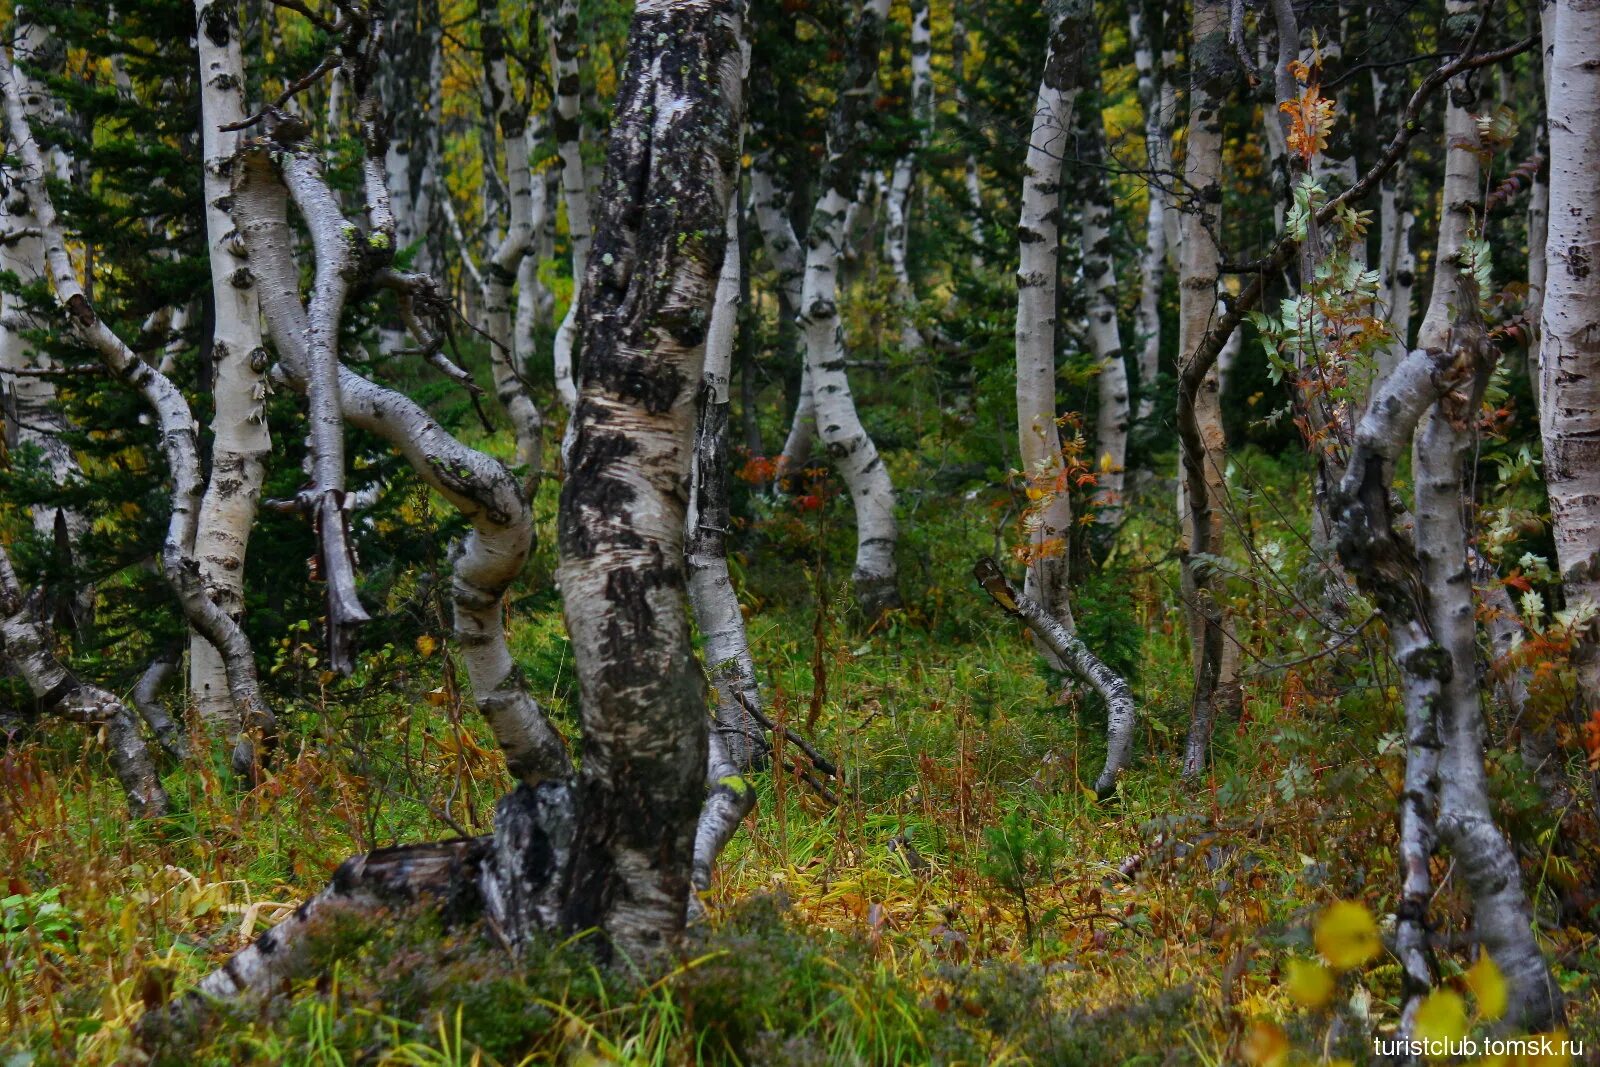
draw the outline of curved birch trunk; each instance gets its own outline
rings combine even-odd
[[[1074,633],[1044,611],[1041,606],[1012,586],[995,560],[985,557],[974,566],[974,576],[993,600],[1009,613],[1025,622],[1038,640],[1050,648],[1054,655],[1105,700],[1108,712],[1106,761],[1094,787],[1098,798],[1103,802],[1116,792],[1118,780],[1131,761],[1136,705],[1127,682],[1104,664]]]
[[[915,146],[901,155],[894,164],[886,198],[885,252],[896,281],[895,296],[901,317],[901,347],[907,353],[917,353],[925,346],[924,339],[914,320],[916,297],[908,263],[909,227],[917,169],[917,155],[926,150],[931,140],[934,110],[931,58],[931,32],[928,0],[910,0],[911,118],[918,128]]]
[[[502,463],[460,443],[415,401],[341,366],[339,395],[343,419],[390,442],[424,482],[455,506],[474,528],[453,553],[454,626],[475,702],[505,754],[510,773],[530,785],[567,774],[570,767],[563,743],[528,690],[511,656],[503,623],[503,595],[524,567],[533,539],[531,512],[523,485]],[[299,268],[292,255],[293,242],[287,214],[288,194],[265,146],[256,145],[242,153],[235,167],[232,209],[259,281],[262,309],[288,383],[299,392],[308,389],[307,309],[301,298]]]
[[[554,130],[561,164],[563,197],[565,205],[574,279],[572,300],[556,333],[554,350],[555,378],[558,397],[570,411],[578,397],[574,363],[574,347],[579,328],[578,311],[592,237],[591,204],[582,153],[581,84],[578,56],[578,0],[561,0],[555,16],[550,22],[552,69],[556,81]]]
[[[212,343],[214,420],[210,478],[200,506],[194,549],[205,594],[237,623],[244,612],[244,567],[271,444],[266,415],[268,355],[262,343],[259,308],[254,277],[228,211],[232,166],[240,135],[220,128],[244,120],[244,75],[233,0],[196,0],[201,90],[204,189],[214,318]],[[237,745],[245,711],[233,702],[222,655],[197,632],[190,637],[189,693],[200,716]]]
[[[78,680],[54,658],[47,628],[37,616],[21,586],[4,546],[0,543],[0,635],[6,653],[46,712],[89,725],[105,727],[109,759],[124,792],[132,817],[161,817],[168,811],[168,799],[160,783],[153,758],[142,737],[136,718],[117,697],[105,690]]]
[[[1511,984],[1510,1022],[1530,1030],[1544,1029],[1560,1019],[1561,999],[1533,937],[1532,916],[1513,849],[1493,822],[1483,761],[1483,721],[1477,682],[1476,625],[1463,508],[1476,413],[1495,360],[1479,312],[1475,279],[1457,269],[1454,303],[1459,309],[1443,348],[1413,352],[1381,386],[1361,423],[1347,472],[1332,502],[1341,558],[1386,619],[1401,675],[1408,739],[1406,784],[1401,813],[1402,899],[1396,938],[1408,997],[1401,1025],[1408,1032],[1421,996],[1431,983],[1425,917],[1431,892],[1428,869],[1436,823],[1438,837],[1454,852],[1474,906],[1474,933]],[[1393,529],[1391,473],[1417,425],[1427,419],[1417,435],[1415,549]]]
[[[1213,364],[1192,394],[1180,386],[1180,429],[1186,424],[1184,405],[1190,404],[1195,437],[1180,432],[1180,454],[1184,487],[1182,562],[1183,587],[1194,654],[1194,690],[1183,764],[1184,777],[1196,776],[1207,763],[1211,736],[1219,706],[1238,705],[1237,656],[1227,654],[1233,638],[1224,603],[1224,575],[1206,560],[1223,552],[1226,448],[1220,406],[1221,376]],[[1219,0],[1197,0],[1194,6],[1188,131],[1184,175],[1192,196],[1181,215],[1179,348],[1181,362],[1193,365],[1214,313],[1219,254],[1215,240],[1219,219],[1222,156],[1221,105],[1222,80],[1232,68],[1226,37],[1227,5]]]
[[[1069,13],[1065,5],[1053,14],[1043,73],[1036,98],[1023,173],[1019,235],[1018,293],[1015,325],[1017,418],[1023,474],[1030,486],[1044,493],[1031,521],[1029,565],[1024,585],[1025,595],[1070,632],[1074,627],[1068,595],[1068,541],[1073,519],[1057,421],[1056,374],[1056,325],[1062,162],[1069,150],[1086,4],[1074,4]],[[1058,670],[1068,669],[1041,641],[1041,646]]]
[[[900,604],[894,552],[898,537],[893,486],[887,469],[858,415],[845,368],[846,344],[838,305],[838,277],[846,236],[843,227],[858,169],[867,91],[875,80],[878,49],[887,15],[888,0],[867,0],[854,31],[846,84],[828,119],[826,159],[819,183],[820,192],[809,226],[799,319],[813,394],[819,437],[847,487],[856,516],[857,546],[853,576],[858,604],[870,623]]]
[[[171,511],[161,553],[162,569],[192,627],[223,655],[232,700],[243,716],[245,731],[234,748],[233,763],[242,774],[253,774],[258,760],[251,737],[271,741],[276,722],[260,691],[252,649],[240,626],[205,593],[194,551],[202,487],[195,420],[184,396],[165,376],[142,360],[100,319],[82,289],[44,183],[45,165],[27,122],[23,93],[43,95],[43,90],[20,76],[13,62],[3,71],[5,104],[12,144],[21,161],[20,178],[32,204],[44,245],[44,266],[58,301],[64,306],[68,325],[80,342],[96,352],[106,369],[136,390],[157,418],[161,449],[169,467]]]
[[[1555,46],[1549,69],[1550,161],[1550,214],[1541,344],[1541,415],[1546,482],[1551,507],[1556,550],[1567,606],[1591,612],[1575,657],[1581,711],[1586,716],[1600,706],[1600,645],[1594,613],[1600,613],[1600,329],[1600,168],[1600,7],[1583,0],[1556,0]]]

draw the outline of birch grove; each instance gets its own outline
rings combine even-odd
[[[1600,11],[1593,0],[1344,2],[847,0],[143,0],[138,4],[0,7],[0,729],[0,1016],[16,1063],[1139,1063],[1588,1062],[1600,1037],[1600,415],[1600,176]]]

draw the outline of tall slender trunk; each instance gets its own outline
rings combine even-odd
[[[1192,402],[1192,420],[1198,440],[1180,436],[1180,454],[1184,484],[1182,574],[1194,659],[1194,690],[1183,764],[1184,776],[1197,775],[1207,762],[1212,731],[1219,708],[1238,705],[1237,657],[1227,653],[1233,636],[1225,605],[1223,573],[1207,559],[1223,553],[1226,447],[1221,415],[1219,372],[1213,364],[1190,399],[1180,388],[1180,405]],[[1191,80],[1184,177],[1191,196],[1181,214],[1179,347],[1183,363],[1191,363],[1205,338],[1217,304],[1215,294],[1218,274],[1222,149],[1221,108],[1225,76],[1233,68],[1226,37],[1227,4],[1218,0],[1195,0],[1190,51]]]
[[[1103,172],[1104,132],[1100,101],[1100,75],[1097,61],[1082,64],[1083,93],[1074,109],[1074,131],[1079,159],[1079,189],[1083,198],[1079,234],[1084,285],[1087,291],[1087,331],[1090,351],[1098,365],[1095,446],[1097,487],[1094,500],[1097,537],[1102,552],[1108,550],[1122,519],[1122,499],[1130,414],[1128,377],[1118,320],[1119,292],[1112,238],[1113,212],[1110,189]],[[1097,55],[1099,35],[1096,21],[1091,17],[1084,26],[1089,56]]]
[[[1161,343],[1160,301],[1165,277],[1167,250],[1167,216],[1172,210],[1168,178],[1162,167],[1170,167],[1167,144],[1172,118],[1162,112],[1164,72],[1154,65],[1156,27],[1146,18],[1141,3],[1130,4],[1130,31],[1138,79],[1137,89],[1144,115],[1144,130],[1148,175],[1144,242],[1139,265],[1140,292],[1134,319],[1139,389],[1136,418],[1144,424],[1154,411],[1154,384],[1158,374]]]
[[[1074,105],[1079,92],[1078,64],[1084,61],[1083,31],[1089,5],[1075,3],[1055,9],[1023,167],[1019,239],[1018,293],[1015,324],[1017,421],[1023,472],[1031,487],[1043,493],[1031,523],[1029,565],[1024,585],[1025,595],[1070,632],[1074,627],[1068,595],[1068,544],[1073,514],[1057,422],[1056,372],[1056,324],[1060,239],[1059,229],[1062,164],[1070,143]],[[1067,665],[1041,644],[1059,670]]]
[[[244,75],[234,5],[230,0],[196,0],[200,71],[207,237],[210,253],[213,317],[212,356],[213,437],[210,476],[200,510],[194,544],[200,579],[207,595],[234,621],[242,621],[244,609],[244,567],[271,444],[266,415],[268,353],[263,348],[255,280],[227,210],[233,163],[240,136],[221,128],[244,120]],[[245,710],[234,705],[221,653],[196,632],[190,638],[189,692],[201,719],[215,724],[237,745]]]
[[[574,285],[571,302],[556,333],[554,353],[555,379],[558,396],[569,409],[577,402],[577,391],[574,363],[574,346],[579,331],[578,312],[592,237],[591,204],[582,151],[581,82],[578,54],[579,0],[562,0],[550,25],[553,75],[556,81],[554,130],[561,164],[563,194],[572,259]]]
[[[973,273],[981,273],[985,267],[983,249],[985,242],[982,189],[977,158],[970,141],[962,158],[963,184],[967,200],[966,213],[968,224],[968,237],[974,247],[969,263]],[[971,129],[972,121],[968,113],[966,90],[966,64],[969,42],[964,10],[965,4],[957,2],[952,32],[952,73],[953,95],[958,121]],[[968,138],[974,137],[976,133],[968,132]]]
[[[784,319],[796,319],[800,311],[807,261],[789,219],[789,204],[792,193],[783,182],[783,177],[771,164],[770,154],[764,151],[754,157],[751,172],[751,207],[763,239],[763,245],[777,274],[779,310]],[[796,406],[780,456],[780,468],[789,471],[800,470],[809,459],[811,447],[816,435],[815,406],[809,369],[802,366]]]
[[[800,312],[800,322],[820,438],[847,487],[856,517],[857,547],[853,577],[859,606],[870,622],[900,604],[894,552],[898,537],[893,486],[887,469],[857,413],[845,367],[846,345],[839,305],[839,272],[845,240],[844,223],[860,167],[868,87],[873,83],[889,0],[866,0],[853,33],[845,86],[828,119],[826,155],[808,233]]]
[[[910,218],[914,199],[918,156],[930,145],[934,115],[934,103],[931,61],[931,33],[928,0],[910,0],[911,116],[917,130],[916,141],[895,161],[886,198],[886,225],[884,242],[886,255],[896,280],[895,295],[901,317],[901,347],[908,353],[920,351],[925,342],[914,320],[916,297],[908,262]]]
[[[728,490],[728,443],[731,405],[730,375],[741,300],[739,199],[736,185],[729,197],[725,249],[706,340],[705,357],[698,400],[690,497],[685,536],[688,598],[704,644],[704,662],[716,691],[707,776],[710,797],[703,811],[695,843],[694,882],[697,890],[709,889],[713,862],[756,801],[753,789],[739,777],[753,767],[765,750],[764,732],[752,713],[762,702],[743,616],[728,568],[727,541],[732,521]]]
[[[1556,0],[1554,48],[1548,72],[1548,113],[1550,117],[1550,221],[1546,248],[1547,272],[1542,319],[1540,410],[1546,480],[1558,561],[1567,605],[1600,613],[1600,328],[1600,166],[1600,6],[1590,0]],[[1575,655],[1580,711],[1585,718],[1600,709],[1600,623],[1590,617]]]
[[[508,207],[506,231],[483,269],[483,302],[496,395],[508,413],[516,441],[516,462],[535,476],[540,469],[543,420],[523,380],[515,351],[513,289],[534,239],[535,199],[543,196],[543,183],[535,183],[531,172],[528,109],[513,93],[497,0],[478,0],[489,101],[504,148]]]
[[[27,310],[25,298],[7,292],[0,296],[0,410],[7,450],[33,449],[54,485],[66,487],[80,480],[83,472],[63,435],[71,428],[59,406],[56,383],[49,377],[36,372],[54,370],[54,360],[29,342],[25,334],[42,326]],[[25,182],[8,171],[0,177],[0,222],[12,236],[0,245],[0,268],[24,280],[36,274],[44,260],[44,247]],[[87,518],[74,509],[39,505],[31,508],[32,524],[39,539],[62,542],[73,552],[88,526]],[[13,24],[17,48],[37,63],[60,53],[47,32],[30,18],[27,8],[19,6]],[[23,103],[29,118],[42,118],[49,98],[35,95]],[[81,605],[85,612],[92,611],[92,601]]]

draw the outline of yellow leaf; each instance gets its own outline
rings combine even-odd
[[[1100,458],[1099,463],[1099,468],[1102,473],[1111,472],[1115,466],[1113,458],[1109,452],[1104,452]]]
[[[1475,999],[1479,1016],[1485,1019],[1496,1020],[1503,1016],[1508,1006],[1508,985],[1501,971],[1488,954],[1484,952],[1465,975],[1466,982]]]
[[[424,658],[431,656],[437,648],[437,640],[432,636],[427,634],[423,634],[416,639],[415,646],[418,653]]]
[[[1340,971],[1357,968],[1374,958],[1382,949],[1376,923],[1368,910],[1361,904],[1350,901],[1340,901],[1329,906],[1318,919],[1314,933],[1314,939],[1317,949],[1332,967]]]
[[[1241,1042],[1240,1055],[1244,1062],[1254,1067],[1277,1067],[1286,1061],[1289,1050],[1289,1041],[1282,1029],[1270,1021],[1256,1020],[1250,1024]]]
[[[1287,973],[1282,986],[1291,998],[1303,1007],[1317,1009],[1325,1005],[1333,992],[1335,983],[1334,975],[1326,968],[1312,960],[1300,959],[1289,959],[1287,966]]]
[[[1441,1043],[1443,1048],[1447,1048],[1449,1043],[1459,1042],[1467,1034],[1468,1020],[1465,1002],[1460,995],[1450,990],[1440,989],[1429,994],[1418,1008],[1415,1018],[1414,1035],[1418,1041]]]
[[[450,703],[449,697],[444,687],[439,687],[429,692],[424,695],[425,700],[431,705],[437,707],[442,707]]]

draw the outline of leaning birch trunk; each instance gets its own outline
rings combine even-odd
[[[78,340],[96,352],[106,369],[136,390],[155,415],[160,429],[160,446],[169,468],[171,511],[161,553],[162,572],[173,589],[189,624],[222,653],[233,703],[242,711],[246,731],[234,748],[233,763],[242,774],[253,774],[259,762],[253,739],[272,741],[276,722],[260,691],[252,649],[240,626],[205,593],[194,552],[198,516],[196,509],[202,493],[196,424],[185,397],[165,376],[138,357],[99,317],[84,293],[44,183],[45,168],[38,143],[33,139],[22,100],[23,92],[45,94],[41,86],[25,83],[13,60],[3,71],[5,106],[11,143],[20,160],[19,176],[29,198],[44,245],[42,266]]]
[[[579,0],[562,0],[550,25],[550,33],[556,109],[554,128],[561,165],[563,194],[572,259],[573,293],[567,310],[557,330],[554,346],[554,373],[558,398],[570,410],[577,401],[574,349],[579,327],[577,318],[592,236],[591,205],[582,152],[581,82],[577,48]]]
[[[1032,599],[1016,591],[993,558],[983,558],[975,565],[973,574],[988,594],[1006,611],[1025,622],[1038,640],[1050,648],[1053,654],[1105,700],[1108,708],[1106,761],[1094,787],[1098,798],[1103,802],[1116,792],[1118,780],[1131,761],[1136,705],[1127,682],[1104,664],[1074,633],[1048,614]]]
[[[37,616],[16,575],[4,546],[0,543],[0,642],[45,712],[90,725],[105,727],[109,759],[125,794],[131,816],[136,818],[165,816],[169,801],[160,783],[153,758],[141,734],[137,719],[117,697],[105,690],[78,680],[55,659],[47,627]]]
[[[1059,266],[1059,207],[1063,158],[1068,152],[1074,103],[1078,93],[1076,64],[1084,60],[1079,51],[1087,4],[1075,3],[1069,11],[1064,4],[1053,13],[1044,69],[1037,94],[1023,170],[1019,239],[1018,292],[1015,325],[1017,419],[1023,474],[1029,486],[1043,494],[1031,519],[1029,564],[1024,586],[1027,597],[1068,630],[1075,629],[1068,597],[1068,540],[1073,522],[1057,420],[1056,318]],[[1057,670],[1068,666],[1040,642]]]
[[[839,272],[845,240],[844,223],[859,169],[868,92],[875,80],[878,51],[888,10],[888,0],[867,0],[855,27],[845,86],[828,119],[826,155],[808,234],[800,313],[805,355],[813,392],[818,432],[829,456],[843,477],[855,512],[857,545],[853,577],[858,604],[870,623],[900,604],[894,552],[898,537],[894,490],[887,468],[859,418],[845,368],[846,343],[839,305]]]
[[[580,399],[574,410],[571,459],[560,499],[558,575],[579,688],[584,750],[578,790],[581,811],[567,919],[575,927],[599,925],[617,947],[634,958],[672,944],[684,925],[708,763],[706,690],[691,647],[682,556],[697,394],[701,391],[707,317],[725,253],[727,213],[741,122],[740,0],[646,0],[637,6],[598,208],[595,245],[582,297],[585,311]]]
[[[1600,640],[1595,636],[1600,610],[1600,329],[1600,168],[1600,7],[1575,0],[1557,0],[1555,47],[1549,70],[1550,158],[1550,212],[1541,345],[1541,416],[1545,471],[1557,555],[1567,606],[1585,612],[1588,619],[1575,658],[1580,706],[1585,716],[1600,707]]]
[[[0,296],[0,383],[6,448],[33,448],[54,485],[65,487],[82,480],[79,464],[64,436],[70,427],[59,406],[55,381],[40,372],[55,369],[52,358],[29,343],[25,333],[40,327],[21,296],[7,292]],[[25,184],[8,172],[0,176],[0,224],[8,235],[0,244],[0,269],[24,279],[35,276],[44,260],[43,245]],[[74,553],[88,523],[85,516],[67,507],[31,507],[33,528],[42,541],[65,541]],[[18,6],[13,23],[18,49],[38,62],[42,56],[56,52],[46,31],[31,20],[26,7]],[[29,118],[42,117],[46,99],[36,96],[23,102]],[[81,609],[85,615],[92,611],[92,590],[83,590]]]
[[[1223,552],[1226,447],[1221,416],[1219,371],[1213,364],[1195,384],[1183,373],[1204,341],[1215,309],[1219,254],[1215,240],[1219,219],[1222,153],[1221,118],[1222,80],[1232,67],[1226,37],[1227,4],[1216,0],[1195,0],[1190,60],[1191,84],[1184,174],[1192,198],[1181,216],[1179,345],[1182,364],[1179,397],[1180,452],[1185,505],[1182,510],[1182,582],[1194,655],[1194,689],[1183,763],[1184,777],[1196,776],[1207,762],[1211,737],[1219,707],[1238,704],[1237,658],[1227,654],[1232,634],[1225,607],[1223,573],[1207,559]]]
[[[694,889],[702,892],[710,888],[713,863],[755,803],[755,791],[741,778],[765,752],[764,732],[753,714],[761,700],[743,615],[728,570],[727,539],[732,520],[728,494],[729,379],[741,300],[739,201],[736,184],[728,201],[726,242],[707,338],[699,395],[685,540],[688,598],[704,643],[704,662],[717,691],[708,749],[707,785],[710,793],[698,823],[693,871]]]
[[[513,287],[533,242],[535,185],[531,171],[527,107],[516,99],[510,83],[508,60],[497,0],[478,0],[489,100],[503,143],[508,204],[506,231],[483,269],[483,302],[496,395],[510,418],[516,445],[516,463],[535,477],[541,467],[542,418],[529,393],[517,363],[513,298]]]
[[[201,90],[204,189],[213,305],[213,435],[210,477],[200,508],[194,548],[204,592],[236,623],[244,613],[244,567],[271,444],[266,415],[268,352],[263,348],[255,280],[227,210],[233,161],[240,135],[221,128],[244,120],[244,78],[235,5],[231,0],[196,0]],[[238,743],[245,710],[233,704],[222,655],[197,632],[190,637],[189,692],[201,720],[213,724],[234,744]]]
[[[1162,115],[1161,75],[1154,66],[1153,27],[1147,29],[1140,3],[1130,4],[1130,35],[1134,50],[1138,95],[1144,115],[1144,130],[1147,164],[1150,174],[1146,182],[1145,240],[1139,260],[1140,293],[1134,316],[1134,333],[1137,341],[1138,395],[1136,419],[1142,424],[1148,421],[1154,409],[1154,384],[1158,374],[1161,343],[1160,301],[1165,277],[1167,250],[1167,214],[1172,208],[1163,165],[1170,167],[1166,146],[1171,117]]]
[[[1559,1020],[1562,1002],[1533,936],[1532,915],[1513,848],[1494,823],[1484,767],[1483,720],[1477,681],[1476,622],[1463,509],[1477,413],[1495,358],[1483,326],[1474,277],[1459,270],[1452,304],[1459,308],[1443,349],[1419,350],[1407,358],[1381,388],[1359,428],[1352,458],[1332,506],[1341,557],[1385,618],[1401,672],[1408,745],[1401,842],[1403,882],[1397,939],[1407,997],[1401,1023],[1408,1033],[1421,995],[1429,985],[1426,923],[1435,803],[1437,835],[1452,851],[1474,904],[1474,934],[1511,984],[1510,1023],[1528,1030],[1543,1030]],[[1390,501],[1392,470],[1416,429],[1416,549],[1394,532]]]
[[[1080,162],[1080,189],[1083,196],[1079,237],[1082,257],[1083,283],[1087,291],[1087,331],[1090,351],[1098,366],[1097,384],[1098,400],[1095,435],[1097,489],[1094,497],[1097,540],[1101,554],[1109,551],[1122,518],[1123,485],[1130,416],[1128,378],[1118,320],[1118,288],[1111,232],[1113,213],[1110,189],[1103,174],[1104,133],[1100,102],[1100,80],[1098,62],[1083,63],[1083,95],[1074,109],[1074,128]],[[1097,56],[1099,34],[1092,18],[1085,29],[1089,56]]]
[[[452,552],[454,625],[475,702],[505,754],[510,774],[529,785],[564,775],[570,767],[562,741],[527,688],[511,656],[504,629],[503,597],[525,564],[533,539],[531,510],[521,482],[502,463],[460,443],[413,400],[339,366],[340,402],[344,420],[391,443],[423,481],[459,510],[473,529]],[[262,310],[290,386],[303,393],[308,388],[307,309],[302,300],[284,180],[272,164],[267,144],[248,145],[235,167],[232,210],[260,284]]]
[[[727,540],[732,521],[728,485],[728,433],[730,418],[730,375],[740,302],[738,196],[729,197],[725,252],[709,326],[699,395],[686,549],[689,600],[704,643],[704,659],[717,693],[714,727],[724,746],[726,758],[741,771],[749,769],[764,751],[763,731],[748,709],[760,707],[760,696],[743,616],[728,569]]]
[[[909,226],[916,181],[918,155],[927,149],[931,141],[934,107],[931,61],[931,33],[928,0],[910,0],[911,117],[917,129],[916,142],[894,163],[886,201],[886,222],[884,245],[888,261],[896,280],[895,297],[901,319],[901,347],[907,353],[919,352],[925,344],[924,339],[914,320],[916,298],[908,263]]]
[[[1527,358],[1526,369],[1532,386],[1536,409],[1541,400],[1541,349],[1543,304],[1548,272],[1549,186],[1550,121],[1548,111],[1550,96],[1550,74],[1553,66],[1557,9],[1555,0],[1539,0],[1540,17],[1539,82],[1546,107],[1535,128],[1535,152],[1539,159],[1530,188],[1527,218],[1528,253],[1528,291],[1525,316],[1528,322]]]

